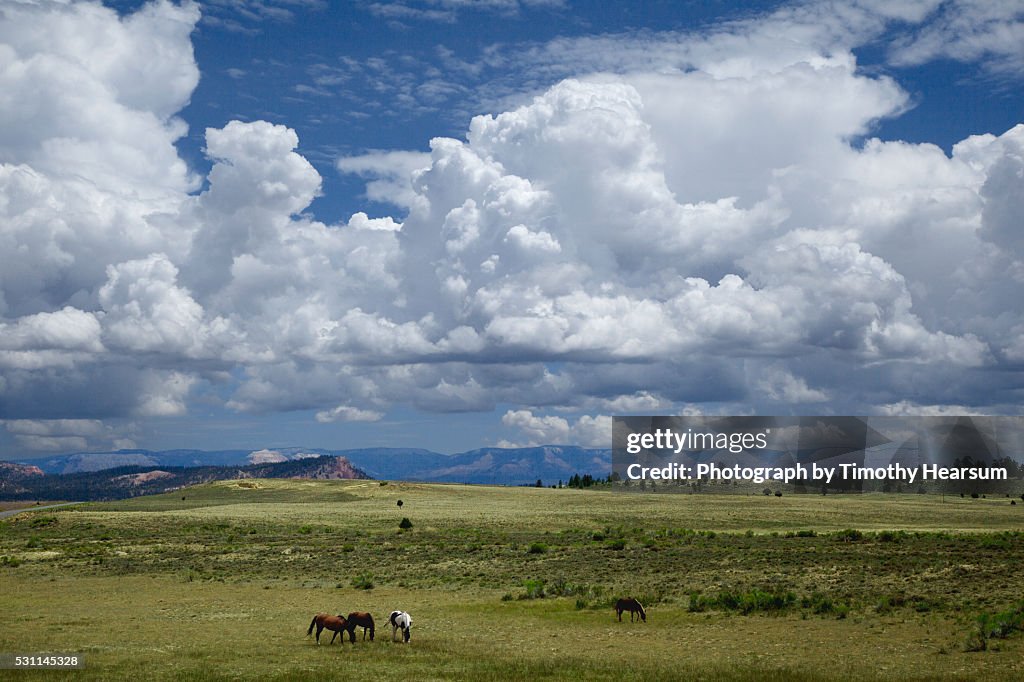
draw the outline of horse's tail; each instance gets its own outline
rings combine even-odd
[[[316,616],[314,616],[312,620],[308,630],[307,631],[307,637],[311,635],[315,626],[316,622]]]

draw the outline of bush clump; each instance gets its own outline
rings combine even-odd
[[[794,606],[797,601],[796,595],[791,591],[766,591],[755,588],[744,592],[737,590],[722,589],[717,595],[704,596],[697,592],[691,592],[688,609],[692,612],[700,612],[710,609],[715,609],[725,611],[737,611],[745,615],[756,612],[765,613],[781,613]]]
[[[54,516],[35,516],[29,523],[30,528],[39,528],[49,526],[57,523],[57,518]]]
[[[808,597],[804,597],[801,601],[801,606],[815,614],[823,616],[830,615],[834,616],[838,619],[845,619],[851,609],[846,603],[839,602],[824,594],[815,592]]]
[[[982,613],[976,619],[974,626],[965,643],[965,651],[983,651],[990,648],[990,641],[994,639],[1005,639],[1015,632],[1024,631],[1024,600],[1015,606],[1003,612],[994,614]]]
[[[834,535],[838,541],[849,542],[859,541],[863,539],[863,533],[855,529],[849,528],[836,532]]]
[[[542,599],[547,596],[545,589],[545,581],[538,579],[528,579],[524,581],[525,593],[518,598],[523,600],[536,599]]]
[[[361,573],[352,579],[351,584],[353,588],[367,590],[372,590],[375,586],[372,574],[366,573]]]

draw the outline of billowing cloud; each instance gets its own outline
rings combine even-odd
[[[519,410],[508,410],[502,417],[502,424],[520,434],[525,440],[510,441],[503,440],[498,443],[503,447],[526,447],[570,443],[574,443],[589,447],[607,448],[611,442],[612,418],[607,415],[583,415],[572,421],[557,415],[535,415],[529,408]]]
[[[355,174],[367,179],[366,190],[366,198],[373,201],[383,201],[407,209],[411,208],[420,198],[413,190],[411,182],[413,173],[430,165],[430,155],[422,152],[400,151],[379,151],[356,156],[342,158],[337,161],[337,167],[341,172]]]
[[[121,436],[85,434],[88,423],[188,415],[197,395],[243,413],[309,410],[316,422],[375,422],[397,404],[431,412],[504,411],[501,423],[525,443],[607,443],[610,411],[785,411],[802,407],[862,413],[948,405],[997,409],[1013,403],[1022,356],[1019,298],[1024,281],[1020,229],[1024,126],[965,139],[948,155],[933,145],[871,139],[877,121],[904,113],[910,98],[894,78],[860,72],[849,46],[895,22],[921,22],[935,11],[935,3],[902,3],[874,16],[861,5],[829,16],[824,5],[800,5],[702,37],[664,39],[665,54],[628,52],[629,69],[601,69],[595,44],[563,45],[589,55],[595,72],[560,80],[514,107],[470,120],[465,139],[434,138],[429,153],[384,151],[338,160],[338,169],[367,179],[366,199],[396,208],[392,216],[368,209],[329,225],[308,212],[322,190],[321,176],[298,150],[298,135],[286,125],[235,121],[204,131],[211,168],[203,184],[191,174],[173,146],[186,129],[177,116],[198,81],[189,35],[199,17],[196,5],[158,2],[124,18],[98,4],[45,2],[4,8],[0,36],[0,183],[0,419],[22,445],[44,449],[100,445]],[[552,54],[540,48],[526,58],[541,66]],[[55,42],[72,25],[82,39]]]
[[[30,450],[55,452],[93,449],[98,448],[127,449],[137,447],[129,435],[134,428],[131,424],[115,428],[99,420],[71,419],[36,420],[19,419],[2,421],[3,425],[20,445]]]

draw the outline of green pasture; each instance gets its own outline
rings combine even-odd
[[[1024,506],[1003,498],[975,499],[935,495],[789,495],[641,494],[604,491],[333,481],[222,481],[165,495],[28,512],[0,521],[0,653],[81,653],[87,669],[67,672],[0,672],[0,678],[123,679],[330,679],[356,675],[363,679],[628,679],[789,680],[1024,679],[1024,638],[1012,626],[979,642],[977,618],[1014,609],[1024,598],[1020,567],[1024,557]],[[316,644],[305,632],[314,613],[366,610],[382,621],[397,607],[415,618],[411,645],[390,643],[390,628],[381,622],[374,642]],[[648,623],[616,622],[612,604],[625,594],[639,597],[648,608]]]

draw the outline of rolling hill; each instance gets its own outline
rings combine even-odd
[[[538,479],[546,485],[568,480],[573,474],[589,474],[602,479],[611,472],[611,450],[566,446],[543,446],[528,448],[485,448],[449,456],[424,449],[370,448],[332,451],[323,449],[294,447],[254,450],[228,450],[218,451],[178,450],[166,451],[128,450],[100,453],[75,453],[16,463],[0,463],[0,496],[10,499],[109,499],[161,492],[207,481],[240,478],[355,478],[507,485],[534,485]]]
[[[172,491],[199,484],[218,480],[262,478],[346,479],[367,479],[367,474],[355,467],[345,457],[318,457],[282,462],[241,466],[160,467],[148,466],[129,466],[85,472],[45,474],[37,469],[37,473],[13,466],[0,466],[0,498],[9,500],[26,499],[56,499],[74,501],[110,500]]]

